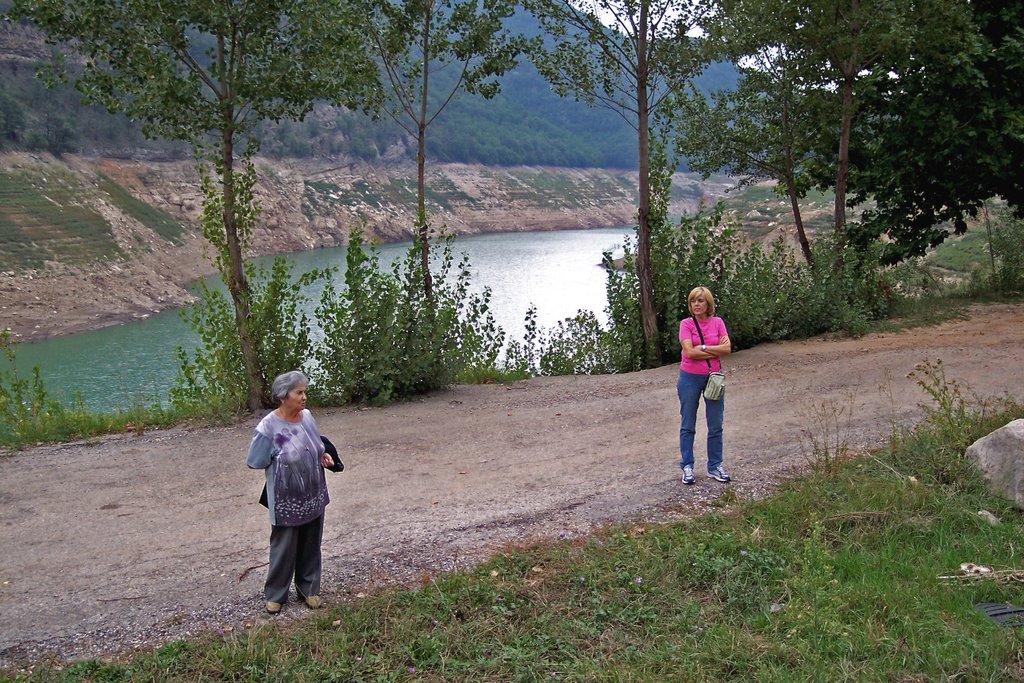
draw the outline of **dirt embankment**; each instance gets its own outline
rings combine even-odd
[[[697,513],[727,488],[703,477],[703,441],[698,437],[698,484],[684,488],[678,478],[676,367],[621,375],[532,379],[507,386],[457,386],[414,401],[384,408],[316,410],[320,426],[340,447],[347,471],[329,477],[331,496],[324,537],[324,591],[328,604],[355,596],[368,585],[412,578],[476,562],[504,544],[581,535],[604,523],[640,519],[664,520]],[[262,612],[268,527],[265,510],[256,503],[263,478],[243,465],[255,417],[231,428],[156,431],[32,449],[0,459],[0,545],[5,551],[0,580],[0,665],[41,657],[74,658],[108,655],[210,629],[247,629],[272,619]],[[934,327],[839,341],[821,339],[763,345],[728,357],[724,463],[735,479],[728,487],[742,498],[762,496],[803,464],[809,435],[821,432],[817,415],[834,419],[832,434],[856,450],[880,444],[895,425],[918,420],[925,396],[909,375],[922,360],[943,360],[946,376],[982,396],[1024,400],[1024,304],[974,307],[971,318]],[[308,611],[292,601],[279,619],[303,619]]]
[[[55,254],[43,267],[24,268],[0,245],[0,329],[10,329],[15,339],[30,340],[91,329],[142,317],[189,302],[188,283],[212,272],[208,246],[197,228],[202,202],[199,180],[192,162],[150,162],[66,157],[60,160],[40,155],[0,154],[0,172],[35,179],[59,177],[63,189],[70,189],[71,203],[84,206],[102,217],[109,240],[123,257],[70,266],[80,243],[74,225],[63,230],[63,238],[47,237],[47,253]],[[364,223],[368,242],[393,242],[411,239],[415,207],[415,169],[405,165],[374,167],[356,163],[301,162],[259,159],[256,195],[262,209],[251,242],[250,255],[279,254],[347,244],[350,227]],[[496,168],[458,164],[431,165],[428,182],[432,225],[458,235],[492,232],[601,227],[631,223],[635,212],[635,172],[600,169]],[[125,199],[112,196],[106,183],[113,183],[130,196],[173,217],[184,228],[176,241],[165,240],[126,209]],[[674,181],[684,197],[673,204],[673,211],[693,210],[702,199],[713,202],[727,186],[700,182],[681,173]],[[32,232],[32,228],[15,226],[15,231]]]

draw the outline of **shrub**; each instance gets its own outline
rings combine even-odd
[[[198,288],[198,302],[182,311],[182,316],[200,336],[200,347],[190,355],[181,346],[177,350],[179,374],[170,393],[172,405],[178,410],[226,415],[238,414],[244,410],[247,393],[244,368],[233,305],[223,290],[201,283]],[[305,290],[319,280],[329,278],[330,271],[310,271],[293,280],[290,265],[282,258],[276,258],[269,270],[251,265],[246,266],[250,287],[250,324],[265,378],[271,379],[284,371],[300,369],[310,373],[312,356],[311,327],[305,309],[308,302]]]
[[[726,322],[734,350],[770,340],[805,337],[829,331],[856,335],[866,333],[869,323],[887,314],[897,294],[896,271],[880,267],[877,248],[864,254],[847,248],[841,269],[833,266],[834,243],[831,234],[820,237],[814,245],[815,267],[806,264],[780,239],[766,247],[745,243],[734,225],[724,221],[722,206],[704,207],[672,224],[668,217],[671,168],[660,148],[652,151],[652,199],[650,217],[655,312],[659,331],[658,347],[661,363],[679,359],[678,322],[688,316],[687,295],[696,285],[711,288],[716,300],[716,311]],[[506,358],[509,369],[542,374],[569,374],[636,371],[645,366],[645,358],[634,241],[627,241],[622,271],[609,270],[607,285],[607,327],[602,327],[592,314],[581,313],[558,324],[553,331],[538,330],[528,315],[525,340],[511,346]]]
[[[0,349],[8,366],[0,375],[0,443],[7,445],[14,445],[23,441],[32,433],[36,431],[40,422],[55,409],[55,404],[47,394],[38,366],[34,367],[30,378],[19,376],[16,364],[16,345],[11,339],[9,331],[2,331],[0,335]]]
[[[998,215],[997,223],[992,232],[991,249],[996,262],[996,268],[990,279],[990,287],[998,292],[1007,293],[1024,291],[1024,220],[1014,216],[1009,210],[1005,210]]]
[[[315,314],[319,325],[325,330],[324,342],[315,348],[311,392],[315,401],[330,403],[359,402],[382,403],[446,386],[460,376],[492,373],[504,339],[504,332],[496,325],[489,310],[490,289],[478,294],[470,294],[470,268],[465,257],[453,273],[454,256],[450,237],[441,242],[432,300],[425,299],[423,292],[423,273],[418,244],[412,245],[404,258],[392,265],[390,272],[382,269],[375,250],[364,251],[361,228],[352,230],[346,258],[345,288],[341,291],[328,283]]]

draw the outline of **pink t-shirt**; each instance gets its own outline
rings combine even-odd
[[[720,338],[728,335],[726,327],[722,319],[718,317],[709,317],[701,323],[700,328],[706,346],[713,346],[719,343]],[[682,371],[692,374],[706,375],[713,371],[721,372],[721,361],[716,358],[710,359],[711,368],[704,359],[689,359],[683,352],[680,367]],[[681,320],[679,334],[680,345],[686,339],[690,339],[693,347],[699,349],[702,343],[693,317],[688,317]]]

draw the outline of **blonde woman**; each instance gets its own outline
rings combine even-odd
[[[680,321],[679,337],[682,353],[677,389],[680,405],[681,423],[679,440],[681,457],[682,483],[688,485],[695,484],[693,446],[695,437],[697,409],[710,373],[721,371],[721,357],[731,353],[731,345],[723,319],[714,316],[715,304],[711,291],[705,287],[696,287],[688,295],[688,308],[692,316]],[[717,481],[726,483],[732,480],[723,467],[723,425],[725,396],[724,392],[719,400],[705,401],[705,410],[708,433],[707,439],[708,477]]]

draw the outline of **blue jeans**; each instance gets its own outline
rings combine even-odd
[[[699,375],[680,371],[677,386],[677,392],[680,403],[681,425],[679,438],[681,458],[680,467],[694,466],[694,455],[693,450],[698,406],[708,379],[706,375]],[[725,394],[723,389],[722,397],[715,401],[705,401],[705,412],[708,429],[707,445],[708,471],[713,470],[722,464],[723,456],[723,427]]]

